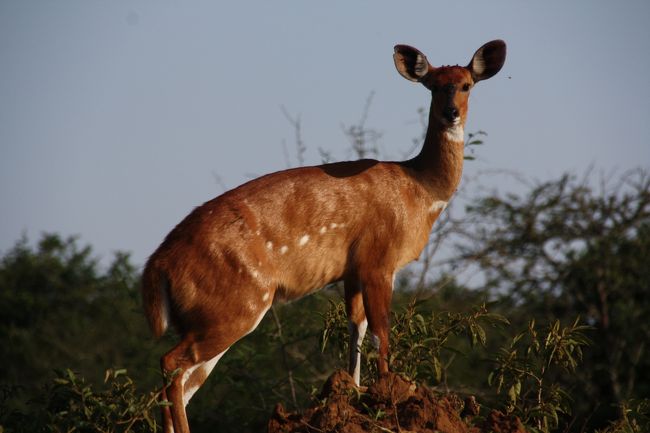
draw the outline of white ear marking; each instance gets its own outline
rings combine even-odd
[[[415,82],[420,82],[424,76],[428,74],[430,67],[425,55],[415,48],[407,45],[396,45],[394,48],[394,52],[393,57],[396,68],[400,75],[401,75],[408,80]]]
[[[421,78],[425,76],[427,74],[428,70],[428,63],[424,56],[420,54],[418,54],[416,58],[415,66],[414,67],[414,71],[417,76]]]
[[[472,62],[472,66],[473,72],[477,75],[482,75],[485,70],[485,63],[483,55],[483,49],[481,48],[475,55]]]

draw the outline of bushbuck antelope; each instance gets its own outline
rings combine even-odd
[[[299,298],[332,282],[343,281],[350,332],[349,370],[358,385],[360,374],[360,356],[358,350],[368,326],[378,342],[378,369],[380,373],[388,372],[389,318],[394,276],[397,270],[418,257],[426,243],[433,224],[454,193],[461,178],[464,150],[464,132],[470,91],[476,82],[490,78],[500,70],[505,60],[506,46],[500,39],[484,45],[476,51],[468,66],[431,66],[423,53],[408,45],[397,45],[394,49],[394,62],[399,73],[408,80],[422,83],[432,94],[427,134],[422,149],[416,157],[402,162],[383,162],[367,159],[280,171],[248,182],[196,208],[170,232],[148,261],[144,270],[142,288],[145,313],[154,334],[160,337],[171,323],[180,335],[181,341],[160,359],[164,374],[176,372],[161,396],[173,404],[163,408],[164,432],[189,433],[185,407],[219,360],[233,343],[254,330],[274,302]]]

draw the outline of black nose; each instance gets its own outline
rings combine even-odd
[[[459,112],[457,108],[452,106],[451,106],[444,108],[443,114],[446,119],[447,120],[451,123],[453,123],[459,116]]]

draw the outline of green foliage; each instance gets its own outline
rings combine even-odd
[[[475,146],[483,145],[484,141],[479,137],[483,136],[487,136],[487,132],[480,130],[473,133],[469,133],[466,141],[465,142],[465,146],[466,152],[464,156],[464,160],[474,160],[476,159],[474,155],[475,151]]]
[[[127,376],[126,370],[106,370],[103,383],[98,390],[70,369],[56,372],[56,377],[41,389],[37,397],[32,398],[29,404],[29,414],[21,412],[6,406],[7,394],[3,395],[3,410],[0,414],[0,430],[9,433],[23,433],[42,432],[53,433],[76,432],[121,433],[155,433],[159,426],[156,420],[157,412],[160,405],[158,391],[143,393],[137,390],[133,380]]]
[[[491,327],[508,324],[508,320],[503,316],[489,312],[484,304],[465,313],[437,312],[430,309],[422,309],[426,302],[413,300],[401,310],[393,312],[390,333],[390,355],[389,363],[393,371],[400,372],[413,379],[438,384],[442,382],[453,359],[452,356],[447,363],[442,357],[442,352],[448,352],[454,355],[460,352],[456,341],[460,338],[466,338],[472,348],[477,345],[485,346],[487,341],[486,325]],[[323,331],[321,335],[321,348],[325,351],[330,341],[334,342],[334,351],[337,358],[342,360],[346,359],[349,348],[347,325],[344,303],[330,301],[330,308],[324,316]],[[376,353],[371,347],[367,339],[361,347],[362,358],[366,361],[362,373],[362,382],[370,382],[377,376],[376,365]]]
[[[594,328],[590,336],[594,344],[585,354],[585,367],[575,372],[581,391],[590,397],[576,399],[574,416],[588,420],[589,426],[602,427],[610,420],[622,416],[619,408],[625,401],[650,395],[650,383],[645,372],[650,369],[647,343],[650,339],[650,298],[647,294],[650,270],[646,260],[650,255],[650,172],[637,170],[625,174],[617,180],[602,181],[597,191],[591,178],[579,180],[569,175],[533,186],[525,195],[506,195],[494,194],[482,197],[468,208],[465,237],[458,266],[464,263],[478,268],[485,277],[484,289],[500,300],[499,305],[510,311],[509,318],[515,323],[523,323],[534,317],[541,323],[551,324],[558,319],[567,322],[578,316]]]
[[[650,399],[646,398],[638,401],[628,401],[623,403],[620,408],[621,417],[606,428],[602,430],[598,430],[597,433],[645,433],[650,431]]]
[[[144,394],[137,393],[133,380],[126,375],[126,370],[107,370],[104,379],[105,389],[95,391],[91,385],[70,370],[60,371],[53,385],[48,391],[48,402],[47,407],[51,417],[49,424],[49,430],[56,433],[76,431],[81,432],[124,433],[155,432],[158,426],[154,410],[158,409],[161,403],[158,403],[159,392],[155,391]]]
[[[566,390],[556,379],[564,373],[573,374],[582,359],[582,348],[590,343],[584,333],[591,328],[582,324],[576,319],[572,325],[564,327],[556,320],[541,335],[534,320],[529,321],[527,330],[514,336],[507,346],[499,350],[494,360],[495,367],[488,377],[488,383],[496,388],[498,394],[505,393],[505,408],[508,413],[514,413],[520,417],[525,424],[534,426],[540,431],[547,433],[558,427],[560,414],[570,414],[571,398]]]
[[[102,269],[89,246],[80,247],[76,238],[63,239],[56,235],[45,234],[35,247],[31,247],[25,237],[0,259],[0,344],[3,348],[3,367],[0,371],[0,382],[31,388],[48,381],[53,369],[65,366],[80,372],[87,377],[101,377],[106,365],[128,366],[131,371],[147,371],[158,362],[152,355],[153,343],[141,312],[138,286],[139,276],[126,253],[117,253],[106,270]],[[158,379],[155,374],[148,374],[147,385],[153,385]]]

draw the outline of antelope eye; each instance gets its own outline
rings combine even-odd
[[[462,91],[466,92],[469,91],[470,87],[470,84],[469,83],[465,83],[462,87]]]

